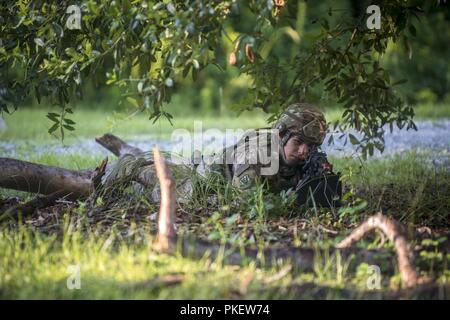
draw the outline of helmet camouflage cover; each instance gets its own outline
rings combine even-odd
[[[321,145],[325,137],[327,129],[326,121],[323,113],[315,107],[306,103],[297,103],[291,105],[283,111],[279,119],[274,123],[273,128],[277,129],[281,132],[289,131],[295,135],[299,135],[301,139],[307,143],[314,144],[318,146]]]

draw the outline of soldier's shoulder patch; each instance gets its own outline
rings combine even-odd
[[[249,174],[246,174],[242,175],[239,179],[240,183],[244,185],[247,185],[250,181],[251,180]]]

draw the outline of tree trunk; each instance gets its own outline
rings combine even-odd
[[[0,187],[34,193],[49,195],[57,192],[62,197],[66,197],[69,199],[75,199],[81,196],[88,196],[93,189],[93,185],[91,176],[95,170],[75,171],[51,166],[36,164],[15,159],[5,158],[0,158]]]
[[[75,200],[84,196],[89,196],[94,189],[95,185],[95,176],[99,169],[103,173],[110,164],[106,163],[102,163],[101,168],[80,170],[78,171],[27,162],[15,159],[7,158],[0,158],[0,187],[45,195],[52,195],[53,198],[57,195],[68,200]],[[119,157],[129,154],[136,156],[142,155],[144,151],[136,147],[130,145],[112,134],[106,134],[94,140],[98,143],[114,154]],[[139,175],[140,183],[145,184],[147,183],[145,174]],[[142,171],[144,172],[147,167],[143,166]],[[149,161],[146,165],[154,162]]]

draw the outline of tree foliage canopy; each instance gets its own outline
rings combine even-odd
[[[419,32],[413,24],[414,18],[421,14],[420,1],[390,0],[374,1],[381,8],[381,28],[371,30],[366,27],[368,1],[358,1],[359,11],[340,10],[330,7],[327,14],[312,21],[305,21],[304,11],[308,7],[304,1],[274,0],[225,1],[179,0],[150,1],[142,0],[95,0],[75,1],[3,0],[0,5],[0,109],[7,112],[20,104],[24,97],[34,94],[38,100],[45,96],[61,107],[61,111],[47,114],[54,124],[49,131],[73,130],[74,123],[66,116],[73,111],[67,105],[75,96],[82,96],[81,85],[88,77],[100,83],[114,84],[124,89],[128,102],[137,108],[151,112],[151,118],[172,117],[164,108],[182,78],[191,77],[195,80],[199,73],[211,64],[220,69],[237,68],[240,74],[247,74],[252,79],[240,110],[260,108],[272,114],[274,119],[281,110],[292,102],[307,99],[308,92],[317,84],[323,84],[326,92],[335,97],[344,108],[343,119],[333,126],[342,130],[353,128],[364,134],[360,141],[351,135],[350,143],[359,144],[364,154],[373,153],[374,148],[383,149],[383,125],[414,128],[412,108],[405,106],[395,93],[388,71],[381,67],[379,61],[390,41],[402,40]],[[314,37],[311,47],[301,47],[303,25],[313,23],[320,25],[320,32]],[[280,54],[274,47],[287,36],[282,45],[294,48],[295,55]],[[72,6],[80,9],[80,28],[73,27],[77,12]],[[251,19],[250,27],[242,28],[240,18]]]

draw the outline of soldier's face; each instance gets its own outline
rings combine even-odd
[[[285,157],[286,155],[286,161],[288,165],[295,165],[305,160],[310,150],[310,146],[307,144],[301,141],[299,137],[294,136],[289,139],[284,147]]]

